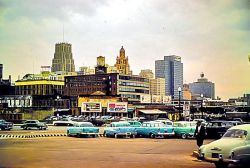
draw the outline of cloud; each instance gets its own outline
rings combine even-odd
[[[11,74],[16,78],[31,72],[39,72],[40,65],[51,65],[51,61],[53,57],[55,42],[62,42],[62,26],[64,25],[65,40],[73,44],[73,54],[77,68],[82,65],[93,66],[96,64],[96,57],[100,55],[105,55],[107,64],[113,64],[121,46],[124,45],[133,71],[138,74],[141,68],[149,68],[154,69],[154,62],[158,59],[163,59],[163,55],[169,55],[173,54],[182,56],[184,67],[184,79],[189,83],[195,81],[201,72],[204,72],[209,79],[216,83],[217,96],[228,97],[241,94],[249,88],[250,80],[247,75],[250,67],[247,61],[247,56],[250,52],[249,25],[249,1],[221,0],[223,1],[211,0],[196,1],[194,0],[185,1],[181,0],[113,0],[104,1],[90,0],[77,1],[59,0],[42,0],[25,0],[21,1],[15,0],[10,1],[4,0],[0,0],[0,59],[4,64],[6,75]]]

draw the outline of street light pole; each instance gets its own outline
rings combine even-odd
[[[180,104],[181,94],[181,87],[178,87],[179,99],[179,120],[181,120],[181,108]]]
[[[201,94],[201,108],[202,116],[202,120],[204,118],[203,113],[203,94]]]

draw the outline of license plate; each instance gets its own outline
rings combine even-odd
[[[219,154],[217,153],[212,153],[212,158],[219,158]]]

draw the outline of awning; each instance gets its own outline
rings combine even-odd
[[[166,114],[167,112],[159,110],[155,109],[157,110],[138,110],[141,112],[145,114]]]

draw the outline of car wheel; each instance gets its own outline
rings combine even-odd
[[[115,136],[113,137],[118,138],[118,135],[116,134],[113,135]]]
[[[155,134],[151,133],[150,134],[150,138],[155,138]]]
[[[55,126],[57,126],[56,122],[54,125]]]
[[[1,130],[2,130],[1,126],[0,129]]]
[[[105,131],[104,130],[103,136],[106,137],[107,137],[107,135]]]
[[[181,137],[183,139],[187,139],[187,135],[186,134],[182,134]]]
[[[219,162],[215,162],[217,163],[214,163],[216,167],[217,168],[227,168],[228,167],[228,163]]]
[[[78,132],[76,135],[79,139],[81,136]]]

